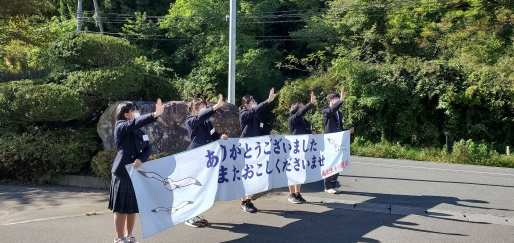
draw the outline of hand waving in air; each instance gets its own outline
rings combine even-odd
[[[163,112],[164,111],[164,107],[160,98],[157,100],[155,112],[152,113],[152,116],[155,118],[159,117]]]
[[[218,103],[217,104],[213,106],[213,110],[216,110],[222,107],[225,103],[224,104],[223,96],[221,95],[219,95]]]
[[[266,101],[267,103],[271,103],[275,98],[277,94],[275,94],[275,92],[274,88],[272,88],[269,93],[269,97]]]

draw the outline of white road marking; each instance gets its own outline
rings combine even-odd
[[[423,167],[419,166],[415,166],[397,165],[393,165],[374,163],[373,163],[353,161],[352,164],[356,164],[369,165],[386,167],[405,168],[414,169],[433,170],[438,171],[455,172],[459,172],[470,173],[479,174],[494,175],[509,176],[514,177],[514,174],[497,173],[491,172],[476,171],[464,170],[445,169],[439,168]]]

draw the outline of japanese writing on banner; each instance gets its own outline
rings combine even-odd
[[[317,181],[350,168],[350,134],[347,130],[339,133],[312,135],[289,135],[265,136],[250,138],[232,138],[228,140],[220,140],[201,147],[145,163],[139,169],[133,169],[132,165],[126,165],[135,189],[143,231],[143,237],[145,238],[181,223],[208,210],[218,200],[232,200],[276,188],[285,187],[289,185],[303,184]]]

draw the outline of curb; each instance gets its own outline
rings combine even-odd
[[[80,187],[90,188],[103,189],[109,189],[110,185],[110,181],[106,179],[101,179],[96,177],[90,176],[65,175],[62,175],[57,178],[57,185],[65,186]]]

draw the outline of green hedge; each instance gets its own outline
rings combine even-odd
[[[111,171],[114,159],[115,159],[116,155],[116,150],[104,150],[100,151],[92,158],[91,163],[91,167],[96,176],[103,179],[110,179],[111,177]]]
[[[104,150],[97,153],[93,158],[91,162],[91,167],[94,173],[100,178],[106,179],[110,179],[111,177],[111,171],[114,159],[115,159],[116,155],[116,151],[114,150]],[[169,154],[165,152],[161,153],[153,154],[149,157],[148,161],[154,160],[163,157],[168,156]]]
[[[68,121],[81,118],[86,113],[86,108],[83,101],[77,92],[69,88],[56,84],[46,84],[42,85],[36,85],[31,87],[27,87],[16,93],[16,98],[12,104],[12,112],[19,114],[23,114],[23,120],[30,122]]]
[[[143,88],[144,80],[144,71],[137,66],[129,65],[117,67],[105,67],[82,71],[78,71],[70,73],[64,83],[65,86],[76,91],[89,103],[112,101],[119,99],[125,99],[130,98],[136,94],[139,90]]]
[[[110,66],[120,66],[132,62],[137,55],[138,50],[125,39],[104,35],[81,33],[71,33],[66,35],[65,35],[52,43],[49,48],[49,55],[53,58],[57,65],[63,65],[71,69],[82,68],[92,68]]]
[[[0,140],[0,177],[19,181],[46,182],[51,182],[56,174],[76,174],[89,167],[89,163],[92,157],[98,150],[99,145],[95,128],[57,129],[43,130],[37,127],[29,127],[25,133],[20,134],[7,131],[3,131]]]
[[[83,116],[86,112],[86,108],[81,98],[77,92],[69,88],[56,84],[42,84],[41,80],[26,80],[22,81],[16,81],[0,84],[0,121],[4,124],[23,122],[41,122],[64,121],[77,119]]]
[[[465,164],[514,168],[514,156],[501,155],[490,146],[483,142],[474,142],[470,140],[460,140],[454,144],[452,152],[448,153],[445,146],[442,148],[431,147],[423,148],[415,147],[398,143],[383,142],[375,143],[369,141],[361,137],[356,137],[351,145],[351,155],[396,159],[403,159],[423,161],[444,162],[448,163]]]

